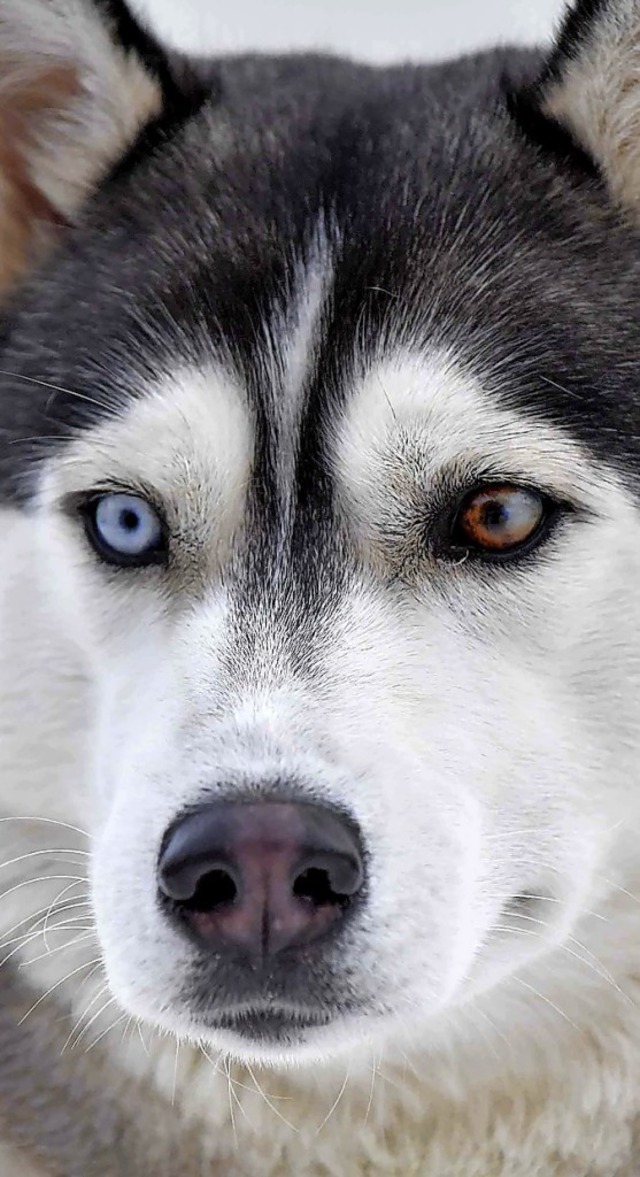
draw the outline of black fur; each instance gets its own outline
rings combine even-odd
[[[519,127],[532,147],[555,159],[559,167],[581,173],[587,178],[600,179],[600,171],[596,161],[584,150],[567,129],[545,114],[541,106],[541,84],[511,90],[506,83],[505,88],[507,106],[515,125]]]
[[[550,56],[541,79],[541,85],[560,79],[567,62],[575,58],[579,53],[582,47],[595,30],[598,20],[614,7],[616,0],[580,0],[567,11],[554,50]]]
[[[112,28],[115,40],[127,51],[135,53],[147,67],[150,73],[159,80],[166,102],[179,101],[181,96],[172,73],[168,54],[139,22],[123,0],[93,0],[95,7],[106,19]]]
[[[318,576],[325,567],[333,494],[323,450],[324,421],[348,393],[350,371],[386,344],[449,345],[496,396],[517,403],[523,411],[552,419],[604,459],[636,473],[640,456],[640,332],[636,310],[640,297],[639,234],[615,213],[596,168],[568,137],[537,114],[532,96],[541,61],[536,53],[504,50],[431,67],[374,68],[327,57],[239,58],[209,64],[205,92],[171,124],[171,133],[145,136],[102,186],[77,229],[11,307],[2,333],[0,375],[0,496],[28,502],[38,459],[135,393],[141,375],[151,381],[179,359],[230,357],[255,402],[259,432],[253,499],[265,541],[251,556],[264,585],[272,551],[269,538],[278,522],[269,398],[281,390],[265,387],[264,353],[274,307],[286,304],[295,258],[305,254],[321,220],[327,227],[333,271],[316,365],[308,380],[297,477],[298,518],[290,538],[302,567],[301,584],[310,585],[309,552]],[[148,61],[165,70],[136,25],[129,24],[118,3],[120,34]],[[584,4],[565,39],[596,11],[593,4]],[[67,392],[25,382],[20,376],[56,385]]]
[[[209,62],[201,62],[166,50],[133,15],[124,0],[92,0],[110,25],[115,40],[128,52],[135,54],[160,86],[162,94],[162,110],[159,116],[144,127],[131,147],[113,169],[114,175],[133,170],[139,160],[145,155],[162,148],[197,111],[207,99],[214,100],[216,92],[216,79]]]

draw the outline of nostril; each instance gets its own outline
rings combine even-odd
[[[232,905],[238,897],[239,889],[237,884],[231,873],[223,869],[214,869],[205,874],[198,880],[194,894],[190,898],[181,900],[180,905],[184,910],[200,914],[209,914],[219,909]]]
[[[346,907],[360,890],[363,883],[362,869],[359,861],[340,855],[325,855],[327,861],[307,863],[294,879],[293,892],[296,898],[306,900],[318,908],[327,906]]]
[[[158,884],[161,895],[179,907],[194,912],[207,912],[235,902],[240,892],[241,877],[233,865],[220,854],[196,853],[191,857],[182,845],[172,848],[171,842],[161,855],[158,876]]]
[[[297,898],[307,900],[315,906],[320,907],[328,905],[333,906],[339,906],[348,901],[348,897],[339,895],[332,887],[331,881],[328,871],[317,868],[309,868],[301,873],[294,882],[293,891]]]

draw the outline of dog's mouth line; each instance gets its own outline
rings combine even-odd
[[[309,1011],[302,1009],[288,1009],[284,1007],[263,1005],[256,1007],[247,1007],[222,1011],[211,1016],[207,1020],[209,1029],[229,1032],[245,1038],[271,1040],[279,1039],[288,1034],[297,1034],[325,1028],[335,1020],[335,1015],[327,1011]]]

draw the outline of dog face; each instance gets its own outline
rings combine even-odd
[[[638,751],[637,710],[630,689],[640,665],[637,594],[640,526],[636,497],[638,348],[634,152],[614,97],[634,72],[638,30],[634,4],[614,3],[572,15],[537,89],[528,86],[541,64],[527,54],[494,55],[440,68],[375,70],[323,59],[237,61],[207,68],[163,65],[160,81],[141,31],[107,52],[142,97],[138,140],[115,117],[96,174],[104,178],[87,205],[73,187],[45,197],[72,224],[37,275],[10,299],[2,355],[3,489],[31,518],[32,545],[49,579],[52,615],[81,660],[95,703],[91,764],[79,787],[93,817],[92,895],[111,990],[126,1009],[164,1028],[264,1062],[324,1057],[362,1040],[431,1033],[449,1012],[551,960],[612,871]],[[236,877],[219,845],[187,895],[162,889],[163,855],[205,812],[228,824],[244,866]],[[273,880],[293,842],[308,855],[295,875],[298,932]],[[263,833],[276,812],[294,824],[284,848]],[[76,126],[86,100],[69,65]],[[586,109],[611,116],[601,143]],[[357,861],[357,882],[340,882],[347,858]],[[28,183],[45,183],[27,152]],[[70,821],[81,803],[69,793]]]

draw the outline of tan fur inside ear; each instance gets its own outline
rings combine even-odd
[[[43,73],[37,78],[19,88],[11,95],[6,95],[0,109],[0,294],[16,280],[29,258],[34,260],[46,243],[48,235],[45,228],[65,220],[37,186],[28,163],[27,149],[32,125],[49,109],[54,100],[62,107],[71,103],[77,95],[77,79],[73,69],[61,67]]]
[[[544,111],[566,126],[599,165],[608,181],[613,198],[620,206],[632,211],[636,220],[640,220],[640,3],[636,0],[624,0],[620,4],[614,1],[607,12],[595,20],[594,28],[574,58],[565,64],[562,79],[553,84],[546,95]]]
[[[113,43],[110,34],[86,0],[0,0],[0,300],[54,239],[55,226],[72,220],[107,170],[120,158],[144,125],[161,112],[162,98],[159,84],[146,71],[140,61]]]

